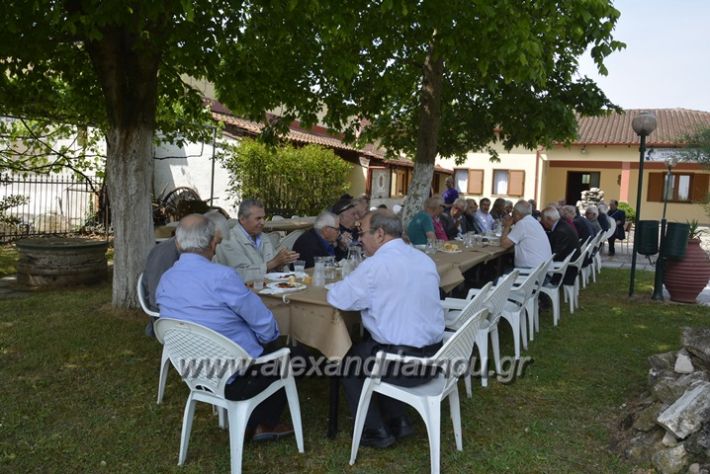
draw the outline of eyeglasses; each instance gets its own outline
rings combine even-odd
[[[339,233],[340,233],[340,229],[336,227],[332,226],[326,226],[324,227],[329,228],[334,230]]]

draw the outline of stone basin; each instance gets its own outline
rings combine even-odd
[[[55,288],[98,283],[105,280],[108,272],[106,253],[108,246],[108,242],[84,238],[72,237],[52,237],[48,238],[29,238],[16,241],[19,257],[17,269],[17,285],[26,288]]]

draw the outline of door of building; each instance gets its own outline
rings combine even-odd
[[[581,192],[589,189],[592,187],[599,187],[600,179],[600,172],[577,172],[569,171],[567,174],[567,183],[565,200],[567,204],[574,205],[581,199]]]

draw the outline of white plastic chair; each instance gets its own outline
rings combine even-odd
[[[465,322],[479,312],[483,308],[493,283],[489,282],[476,293],[469,292],[470,298],[465,299],[447,298],[441,303],[445,311],[445,323],[447,331],[453,332],[461,328]],[[466,393],[468,398],[472,398],[472,386],[470,376],[464,378]],[[487,343],[487,331],[482,336]],[[487,344],[486,346],[486,355],[487,353]]]
[[[531,298],[537,282],[537,274],[544,263],[533,269],[531,273],[522,278],[519,285],[511,288],[506,301],[502,308],[501,315],[510,325],[513,332],[515,360],[519,360],[521,351],[521,341],[523,347],[527,350],[527,322],[525,318],[525,308]]]
[[[426,426],[429,440],[431,473],[435,474],[440,472],[440,458],[441,402],[448,397],[457,451],[463,451],[460,408],[457,382],[459,377],[468,372],[468,366],[476,335],[488,311],[484,308],[467,320],[449,339],[435,355],[429,358],[408,357],[379,351],[376,356],[376,360],[371,376],[366,379],[359,400],[355,421],[351,451],[350,466],[355,463],[366,416],[373,391],[408,404],[415,408],[422,417]],[[382,381],[379,374],[385,361],[397,364],[415,360],[427,367],[439,367],[439,373],[430,381],[417,387],[403,387]]]
[[[579,307],[579,302],[580,282],[583,277],[583,264],[588,254],[593,241],[589,241],[581,247],[580,254],[576,260],[570,262],[568,267],[573,267],[577,269],[577,275],[573,284],[568,285],[563,283],[563,289],[565,296],[565,301],[569,301],[570,313],[573,314],[575,309]]]
[[[276,232],[272,232],[265,234],[266,237],[270,239],[273,248],[276,249],[278,248],[282,237],[281,238],[281,233],[278,231],[274,231]]]
[[[527,317],[528,329],[528,335],[529,341],[534,340],[534,335],[536,331],[539,331],[539,312],[538,305],[540,292],[543,286],[548,269],[555,255],[542,264],[538,266],[534,273],[535,282],[531,296],[527,300],[525,306],[525,313]],[[520,281],[516,281],[516,285],[522,284],[524,282],[519,280]]]
[[[557,326],[560,319],[561,310],[560,297],[560,287],[562,286],[564,278],[570,262],[575,252],[571,252],[562,262],[552,262],[547,273],[552,280],[556,274],[559,276],[559,280],[555,283],[548,282],[542,285],[541,292],[548,296],[551,300],[553,315],[553,322],[554,326]],[[536,309],[535,318],[535,324],[536,330],[539,330],[539,316]]]
[[[596,282],[596,274],[601,267],[601,251],[606,233],[604,232],[599,232],[592,241],[589,258],[590,262],[587,266],[583,267],[583,285],[585,288],[588,283],[591,275],[592,281]]]
[[[164,346],[174,367],[179,371],[193,370],[192,373],[181,373],[183,379],[190,389],[184,413],[178,464],[183,466],[186,457],[196,402],[205,402],[227,412],[230,444],[231,468],[232,474],[241,473],[242,453],[246,426],[253,409],[277,391],[283,388],[286,392],[298,450],[300,454],[304,452],[302,428],[299,401],[295,382],[292,374],[288,348],[284,348],[253,360],[239,345],[215,331],[194,323],[162,317],[156,322],[155,329],[160,339],[164,341]],[[252,363],[259,364],[280,359],[281,378],[275,381],[259,394],[248,400],[238,401],[227,400],[224,396],[225,386],[235,371]],[[222,370],[217,370],[217,364],[221,364]]]
[[[157,404],[161,403],[164,396],[165,387],[169,368],[169,359],[164,347],[163,348],[161,359],[159,377],[159,382],[157,398]],[[142,282],[143,274],[142,272],[138,278],[136,291],[141,309],[150,317],[154,319],[153,324],[155,324],[155,320],[160,317],[159,313],[149,309],[146,302],[146,296],[143,292]],[[162,341],[159,337],[158,339],[162,345]]]
[[[299,230],[295,230],[286,235],[281,241],[279,245],[280,248],[286,248],[292,250],[296,240],[306,231],[301,229]]]
[[[498,322],[513,285],[518,275],[518,270],[514,271],[502,277],[496,286],[491,288],[487,297],[485,298],[484,305],[489,311],[488,318],[481,324],[481,328],[476,333],[476,346],[478,350],[480,359],[481,386],[488,387],[488,339],[490,334],[491,345],[493,351],[496,373],[500,374],[502,370],[501,364],[500,353],[498,329]],[[480,290],[470,289],[467,299],[473,298]],[[465,374],[466,388],[470,387],[470,373]]]

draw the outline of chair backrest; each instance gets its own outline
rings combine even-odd
[[[549,268],[552,263],[554,258],[554,253],[548,260],[539,266],[536,276],[535,286],[535,290],[541,288],[544,283]]]
[[[557,274],[561,277],[554,284],[550,283],[547,288],[558,288],[562,285],[568,266],[569,266],[573,256],[574,256],[575,252],[570,252],[566,258],[561,262],[559,267],[553,271],[547,271],[551,276]],[[580,253],[581,255],[581,248]]]
[[[279,245],[281,240],[281,233],[277,231],[273,232],[271,232],[264,235],[268,238],[269,238],[271,242],[274,249],[278,248]]]
[[[226,383],[233,374],[248,367],[252,360],[250,356],[243,348],[224,336],[210,329],[195,323],[162,317],[155,324],[155,333],[163,342],[164,348],[172,364],[192,391],[208,391],[218,396],[223,396]]]
[[[286,249],[292,250],[296,240],[306,231],[301,229],[299,230],[295,230],[286,235],[280,242],[279,247],[284,248],[288,248]]]
[[[492,281],[483,286],[474,297],[468,300],[467,304],[455,318],[449,321],[446,321],[446,325],[447,329],[457,330],[462,327],[464,323],[482,309],[492,286]]]
[[[580,254],[577,259],[574,260],[569,263],[569,266],[575,267],[580,271],[586,258],[589,253],[591,248],[592,248],[593,242],[588,239],[582,247],[581,246]]]
[[[516,269],[502,278],[502,280],[490,291],[489,295],[484,304],[489,310],[489,319],[493,325],[500,316],[504,306],[507,301],[514,283],[518,276],[518,271]]]
[[[448,379],[444,390],[456,383],[459,377],[468,371],[474,344],[476,332],[480,330],[482,323],[488,315],[488,308],[482,308],[466,321],[462,325],[443,345],[431,359],[435,361],[434,364],[442,368]]]
[[[617,224],[615,219],[608,216],[607,216],[609,223],[609,228],[606,233],[604,239],[607,240],[614,235],[615,235],[616,231]]]
[[[148,316],[157,318],[161,315],[157,312],[153,311],[149,309],[146,300],[146,296],[144,293],[142,284],[143,274],[142,272],[138,278],[136,290],[139,302],[141,308]]]
[[[531,297],[537,285],[538,277],[540,270],[543,266],[547,266],[550,262],[546,261],[540,264],[536,267],[533,270],[522,282],[508,297],[508,299],[516,302],[523,306],[530,297]]]
[[[272,215],[271,221],[277,221],[284,220],[286,219],[282,216],[278,215],[274,215],[273,217]]]

